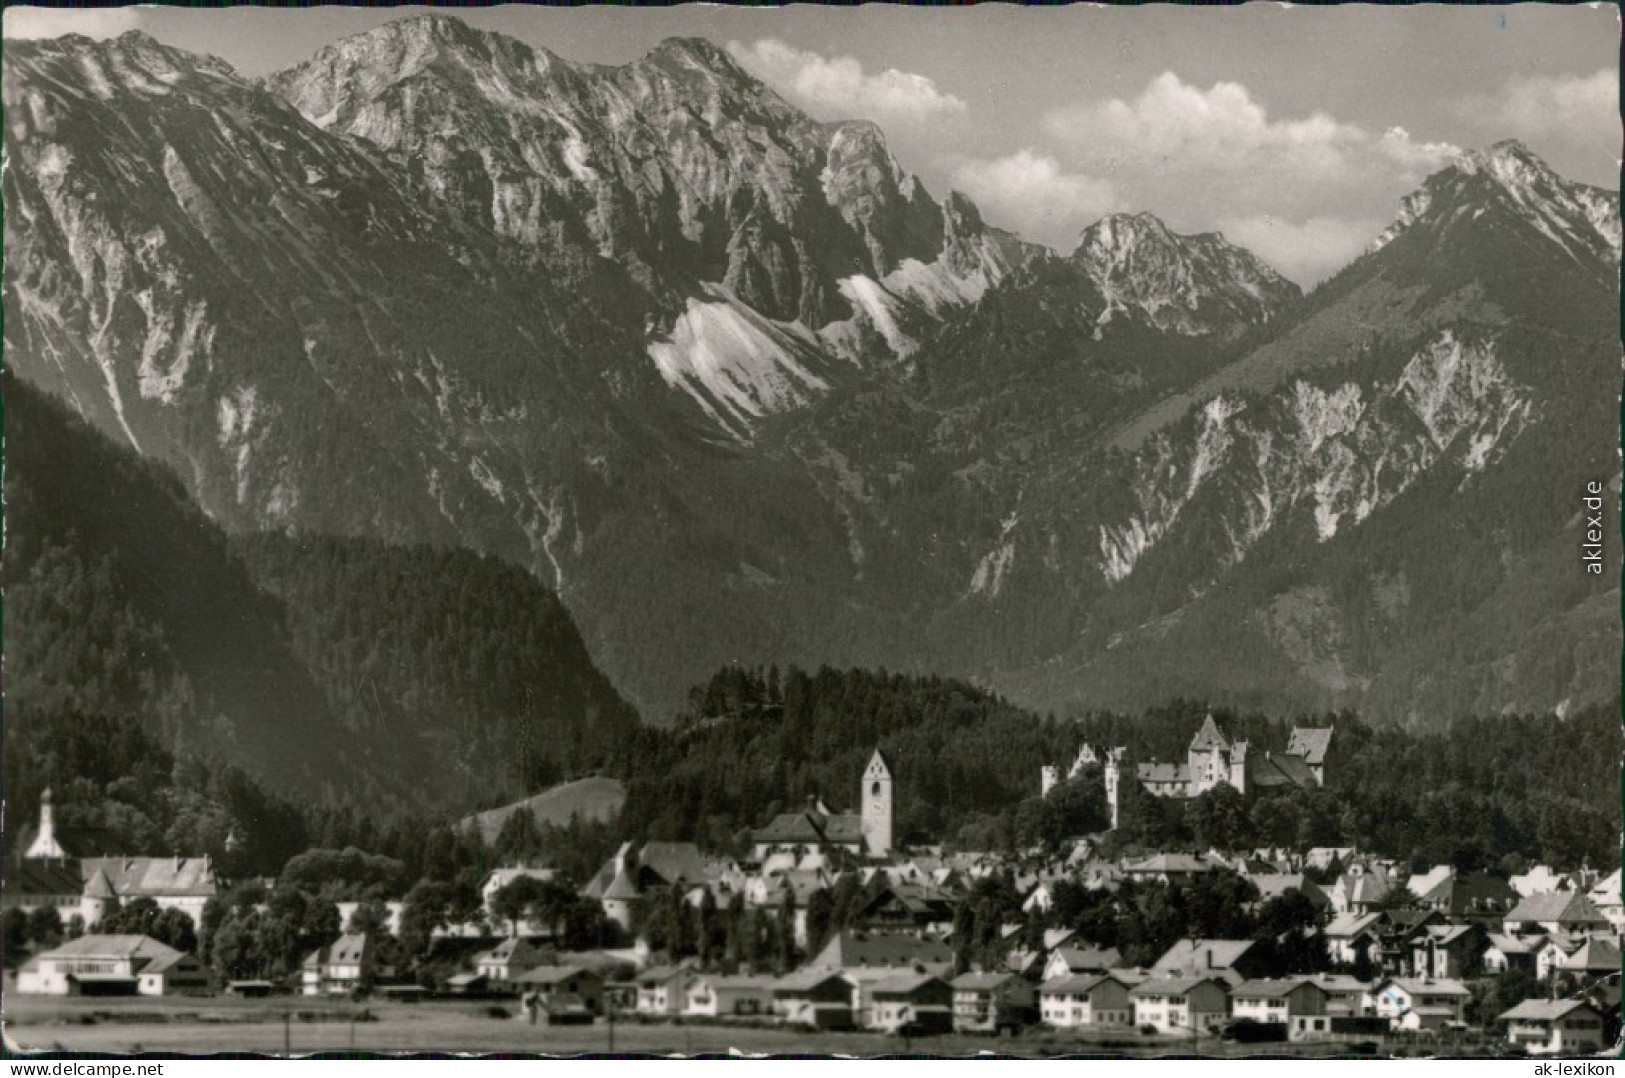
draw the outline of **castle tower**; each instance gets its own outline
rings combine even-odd
[[[1248,751],[1248,743],[1244,741],[1237,741],[1231,745],[1230,760],[1230,769],[1228,781],[1238,792],[1245,795],[1247,791],[1246,784],[1246,762]]]
[[[54,833],[54,816],[51,790],[47,787],[41,794],[40,817],[38,832],[23,855],[27,858],[63,858],[67,856]]]
[[[1053,765],[1044,765],[1041,769],[1041,797],[1047,797],[1059,781],[1058,768]]]
[[[1230,747],[1210,712],[1188,748],[1188,783],[1187,796],[1196,796],[1230,779]]]
[[[80,913],[87,930],[92,930],[109,915],[117,911],[120,902],[104,869],[98,868],[86,885],[81,898]]]
[[[867,853],[874,857],[884,857],[891,852],[893,840],[893,785],[891,773],[878,747],[867,765],[862,779],[861,794],[861,829]]]

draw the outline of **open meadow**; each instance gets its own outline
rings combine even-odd
[[[4,1001],[5,1037],[13,1049],[121,1054],[156,1053],[279,1053],[384,1052],[599,1054],[611,1052],[610,1029],[602,1019],[590,1026],[533,1026],[520,1018],[496,1016],[497,1010],[516,1013],[512,1003],[450,1002],[349,1004],[290,997],[266,1000],[41,998],[10,995]],[[811,1033],[769,1026],[627,1021],[614,1023],[613,1052],[642,1054],[893,1055],[969,1056],[987,1052],[1027,1056],[1190,1054],[1225,1056],[1262,1054],[1316,1056],[1347,1052],[1347,1047],[1326,1045],[1237,1045],[1213,1039],[1193,1043],[1123,1031],[1106,1038],[1047,1032],[1000,1038],[953,1035],[910,1039],[871,1033]]]

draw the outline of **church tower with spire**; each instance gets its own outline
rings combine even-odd
[[[889,767],[877,747],[864,772],[861,791],[861,828],[866,853],[873,857],[885,857],[891,852],[893,841],[893,780]]]
[[[59,859],[67,856],[55,834],[53,806],[51,790],[47,787],[41,794],[39,828],[24,853],[25,858]]]

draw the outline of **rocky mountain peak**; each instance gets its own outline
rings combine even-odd
[[[1102,324],[1123,313],[1142,318],[1158,328],[1188,335],[1232,335],[1249,325],[1267,321],[1285,304],[1299,297],[1299,289],[1251,254],[1215,233],[1180,235],[1151,213],[1110,214],[1085,230],[1071,259],[1081,265],[1107,302],[1101,316]]]
[[[1465,151],[1448,167],[1429,177],[1420,189],[1405,197],[1395,222],[1371,244],[1371,251],[1379,250],[1423,222],[1440,231],[1463,217],[1476,218],[1496,208],[1524,222],[1575,258],[1613,260],[1621,243],[1617,194],[1564,179],[1541,158],[1517,140],[1503,140],[1483,149]]]

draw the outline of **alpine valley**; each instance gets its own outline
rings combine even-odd
[[[523,712],[587,745],[583,724],[666,720],[713,670],[730,662],[879,667],[965,676],[1035,710],[1135,709],[1183,695],[1281,714],[1349,707],[1372,719],[1435,727],[1461,715],[1582,709],[1619,693],[1619,535],[1607,530],[1602,580],[1581,565],[1585,484],[1602,478],[1617,500],[1620,218],[1614,193],[1567,182],[1517,142],[1467,153],[1408,197],[1365,254],[1308,294],[1218,234],[1179,235],[1148,213],[1107,216],[1061,254],[989,226],[962,194],[931,195],[868,122],[814,122],[702,39],[673,39],[622,68],[580,64],[434,14],[388,22],[261,81],[141,35],[6,43],[4,343],[9,370],[97,427],[126,473],[139,453],[180,480],[130,472],[130,490],[183,490],[203,514],[166,508],[175,558],[202,558],[213,597],[249,618],[224,619],[262,662],[219,693],[220,708],[248,715],[285,687],[302,723],[390,723],[402,770],[436,756],[435,688],[482,675],[464,670],[357,710],[371,660],[328,653],[316,599],[387,593],[442,572],[411,559],[442,557],[482,595],[538,594],[566,703],[489,700],[469,783]],[[89,436],[34,393],[23,417],[80,447]],[[12,468],[51,468],[52,452],[17,453]],[[528,778],[570,771],[569,745]],[[58,546],[102,539],[65,522]],[[365,568],[400,545],[392,575]]]

